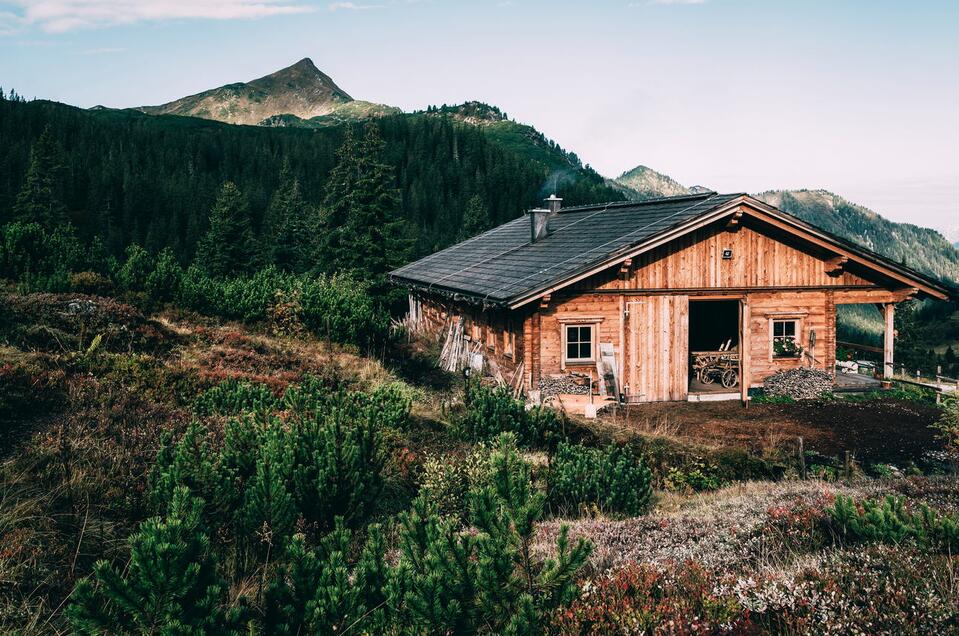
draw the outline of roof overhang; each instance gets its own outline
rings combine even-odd
[[[850,244],[748,195],[742,195],[705,214],[689,220],[636,245],[630,246],[602,260],[564,278],[510,300],[508,304],[510,309],[516,309],[642,254],[729,216],[745,214],[820,247],[836,256],[843,257],[900,284],[902,288],[914,288],[918,294],[946,301],[957,292],[941,283],[865,249]]]

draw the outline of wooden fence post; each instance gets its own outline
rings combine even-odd
[[[845,479],[850,480],[852,476],[852,469],[851,454],[849,450],[846,450],[844,456],[844,467]]]
[[[800,436],[798,439],[798,454],[800,469],[800,478],[805,481],[807,478],[806,464],[804,454],[804,445],[803,438]]]

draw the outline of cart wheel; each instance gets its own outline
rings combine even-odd
[[[723,372],[721,379],[723,387],[730,388],[738,385],[738,369],[728,369]]]
[[[702,383],[707,385],[711,384],[715,382],[715,377],[710,369],[704,369],[701,379]]]

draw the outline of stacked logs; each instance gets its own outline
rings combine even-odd
[[[810,399],[816,399],[827,393],[831,392],[833,387],[833,380],[829,373],[821,370],[805,368],[778,371],[764,380],[764,390],[766,395],[773,396],[787,396],[797,400]]]

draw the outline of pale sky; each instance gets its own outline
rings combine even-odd
[[[722,191],[757,191],[776,188],[826,188],[895,220],[936,227],[959,241],[959,124],[959,1],[941,0],[627,0],[584,2],[533,0],[358,0],[354,2],[318,2],[314,0],[0,0],[0,87],[85,107],[100,104],[117,107],[160,103],[226,83],[254,79],[308,56],[353,97],[411,109],[475,99],[497,105],[518,121],[530,123],[609,177],[641,163],[689,185],[700,184]]]

